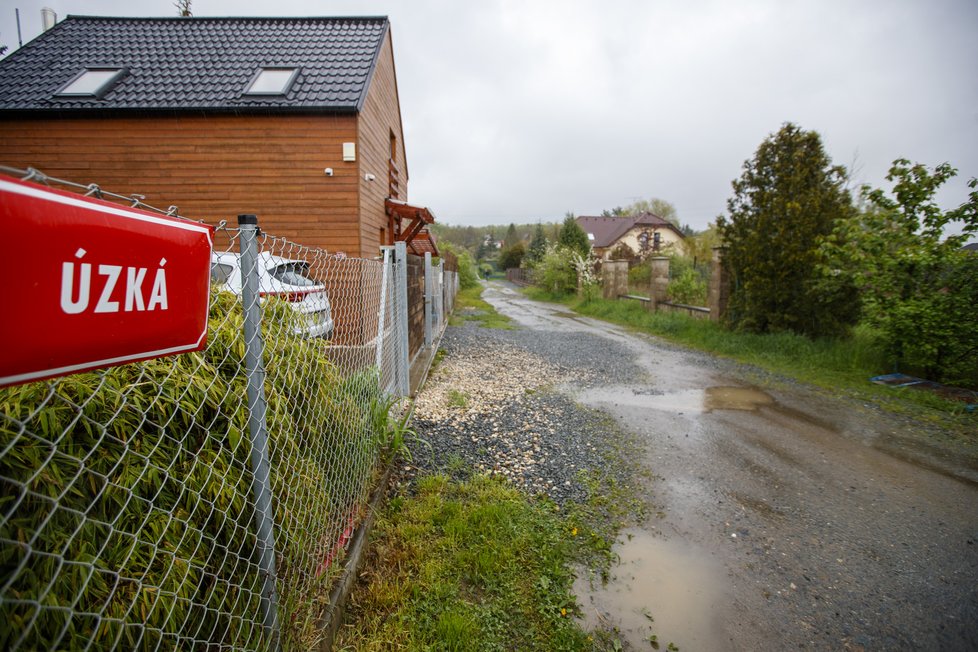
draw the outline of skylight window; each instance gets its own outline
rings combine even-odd
[[[250,95],[286,95],[298,74],[298,68],[292,67],[262,67],[253,79],[245,94]]]
[[[111,87],[114,83],[127,72],[124,68],[107,68],[87,68],[64,87],[57,95],[64,96],[102,97]]]

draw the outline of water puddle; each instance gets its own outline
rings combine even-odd
[[[704,406],[707,411],[719,409],[753,411],[762,406],[772,405],[776,402],[770,395],[758,389],[749,387],[712,387],[704,390]]]
[[[725,649],[715,616],[722,606],[722,571],[716,563],[693,550],[686,544],[662,539],[640,529],[631,529],[624,532],[615,549],[621,562],[611,569],[612,577],[603,587],[599,579],[577,578],[574,589],[582,608],[584,624],[588,629],[617,627],[623,642],[627,642],[636,650],[653,650],[652,635],[661,650],[666,650],[671,642],[685,652]]]
[[[643,392],[628,388],[597,388],[585,391],[581,398],[583,402],[590,404],[610,403],[622,407],[630,407],[683,413],[688,412],[710,412],[714,410],[730,410],[753,411],[761,407],[776,404],[772,396],[756,388],[748,387],[721,386],[665,393]]]

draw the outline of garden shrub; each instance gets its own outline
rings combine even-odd
[[[547,247],[547,251],[541,260],[536,265],[534,269],[534,284],[554,295],[568,295],[576,292],[578,283],[578,276],[574,257],[575,251],[561,245]]]
[[[208,347],[203,351],[2,389],[0,395],[0,481],[4,514],[1,582],[6,586],[0,609],[0,648],[6,649],[19,639],[21,649],[141,649],[209,647],[241,649],[262,646],[259,573],[251,489],[241,306],[237,296],[215,292],[211,305]],[[375,373],[343,378],[318,348],[325,344],[291,335],[294,311],[275,299],[265,303],[266,385],[281,619],[285,647],[309,640],[328,575],[317,574],[324,542],[319,540],[341,516],[338,494],[363,492],[355,484],[374,462],[377,442],[362,435],[370,429],[369,397],[377,392]],[[357,460],[362,469],[324,463],[317,456],[325,449],[336,459]]]
[[[705,306],[707,301],[707,287],[706,282],[695,268],[691,266],[685,269],[677,276],[673,277],[668,286],[668,296],[671,301],[676,303],[693,306]]]
[[[630,287],[641,287],[648,288],[651,278],[651,265],[649,261],[645,260],[638,264],[630,267],[628,274],[629,284]]]

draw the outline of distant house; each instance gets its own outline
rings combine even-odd
[[[684,235],[675,226],[666,220],[651,213],[643,213],[638,215],[619,217],[594,217],[584,216],[576,218],[579,225],[587,233],[596,257],[603,260],[619,258],[636,258],[643,259],[651,255],[660,255],[668,253],[685,253]]]
[[[408,240],[410,252],[436,251],[426,228],[433,220],[430,210],[407,203],[407,168],[389,19],[382,17],[356,18],[121,18],[70,16],[0,62],[0,164],[18,168],[35,167],[50,176],[83,183],[96,183],[113,193],[145,195],[147,204],[177,205],[180,213],[214,223],[244,213],[258,213],[261,226],[272,234],[353,256],[374,257],[380,246]]]

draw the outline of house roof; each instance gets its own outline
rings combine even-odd
[[[0,62],[0,112],[114,112],[178,111],[229,112],[353,112],[361,110],[379,53],[390,25],[386,17],[295,18],[125,18],[70,16]],[[100,98],[56,95],[87,67],[122,68],[126,71]],[[244,94],[262,67],[298,67],[296,78],[284,95],[248,95]]]
[[[682,236],[681,232],[665,219],[651,213],[644,213],[636,215],[622,217],[588,216],[582,216],[575,219],[585,232],[591,236],[591,243],[593,248],[605,248],[611,246],[632,229],[636,227],[668,228]]]

